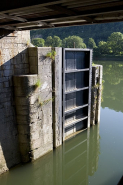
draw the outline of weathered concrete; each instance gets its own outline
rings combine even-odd
[[[52,99],[53,98],[53,111],[51,115],[53,115],[53,146],[56,147],[60,146],[62,143],[62,48],[55,48],[46,47],[42,48],[29,48],[29,57],[30,69],[30,73],[34,74],[37,73],[40,80],[42,84],[43,91],[42,91],[46,96],[46,89],[49,91],[47,92],[51,94],[47,95]],[[51,52],[53,48],[56,52],[55,60],[53,60],[48,57],[46,57],[47,53]],[[48,121],[51,122],[51,120]],[[52,66],[52,70],[51,68]],[[53,82],[53,86],[52,84]]]
[[[19,143],[21,156],[22,162],[26,162],[30,161],[33,156],[34,151],[38,148],[36,144],[37,140],[35,139],[39,139],[39,132],[41,128],[40,124],[36,124],[38,120],[38,106],[36,100],[37,102],[38,97],[38,93],[36,88],[35,85],[37,81],[37,75],[20,75],[18,76],[14,76],[13,78],[14,82],[15,100],[16,107],[17,123],[18,130],[19,136]],[[36,126],[36,131],[35,129]],[[40,144],[41,146],[41,141]]]
[[[11,167],[19,163],[20,163],[20,154],[18,144],[18,136],[16,122],[15,110],[13,94],[13,89],[12,76],[18,74],[29,74],[28,53],[27,49],[30,39],[30,32],[28,31],[22,31],[24,32],[18,31],[20,32],[15,32],[8,35],[7,36],[0,39],[0,174],[6,171]]]
[[[96,65],[92,67],[92,84],[91,99],[91,125],[95,125],[95,123],[99,123],[100,121],[100,110],[101,104],[102,88],[102,78],[103,70],[103,66],[99,65]]]
[[[35,159],[39,157],[52,150],[53,148],[53,139],[52,120],[52,60],[46,56],[48,52],[51,52],[51,48],[28,48],[29,52],[29,59],[30,69],[30,73],[37,73],[38,80],[39,80],[41,84],[40,88],[38,88],[38,102],[39,109],[39,111],[37,106],[36,109],[38,113],[38,119],[34,121],[35,122],[37,121],[40,126],[41,126],[41,130],[39,138],[36,139],[37,145],[40,145],[37,149],[34,153],[33,155],[33,159]],[[41,103],[43,105],[39,106]],[[41,143],[42,143],[41,146],[40,143]]]
[[[62,48],[54,48],[56,52],[55,61],[54,59],[52,67],[53,75],[53,80],[52,78],[53,84],[53,99],[54,97],[53,106],[53,145],[54,147],[58,147],[58,146],[62,145]]]

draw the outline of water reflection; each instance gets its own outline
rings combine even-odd
[[[101,63],[99,64],[103,65],[103,78],[105,81],[104,86],[103,99],[102,106],[103,108],[107,107],[118,112],[120,111],[123,112],[123,79],[123,62],[113,61],[99,61],[94,63]]]
[[[11,185],[15,184],[22,185],[63,185],[80,185],[80,184],[84,185],[88,185],[88,176],[89,176],[93,175],[96,171],[98,167],[99,151],[100,146],[99,125],[93,127],[89,130],[83,132],[77,135],[71,139],[66,141],[63,145],[55,150],[55,151],[48,154],[33,163],[24,165],[25,166],[20,166],[13,169],[9,172],[5,174],[0,177],[0,184],[5,185]]]

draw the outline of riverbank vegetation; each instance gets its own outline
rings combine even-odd
[[[94,56],[100,56],[98,55],[109,56],[122,56],[123,54],[123,23],[111,23],[107,24],[95,25],[77,26],[65,28],[56,28],[40,30],[35,30],[31,31],[31,39],[33,44],[38,47],[43,47],[45,46],[50,47],[48,46],[55,47],[78,48],[88,48],[93,49],[94,53]]]

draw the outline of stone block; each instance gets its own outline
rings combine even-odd
[[[3,86],[7,88],[7,87],[11,86],[9,84],[9,82],[5,82],[4,81]]]
[[[13,73],[13,72],[14,71],[10,70],[5,69],[4,72],[4,76],[7,77],[11,76]]]

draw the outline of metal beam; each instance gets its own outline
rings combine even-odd
[[[83,19],[84,19],[88,22],[93,23],[94,19],[95,18],[88,17],[87,16],[83,17]],[[82,18],[81,18],[81,19],[82,19]]]
[[[113,19],[107,14],[112,14],[120,12],[123,12],[123,1],[119,1],[116,3],[117,2],[109,3],[103,3],[103,5],[96,5],[81,7],[79,7],[75,9],[70,9],[57,4],[58,5],[54,4],[53,6],[52,2],[45,6],[48,10],[49,8],[55,11],[46,12],[42,13],[37,13],[35,8],[35,11],[30,15],[26,15],[25,13],[25,19],[27,16],[28,21],[26,23],[28,24],[24,24],[20,23],[20,19],[24,19],[16,16],[11,16],[7,14],[1,14],[0,12],[0,16],[6,16],[6,19],[10,19],[11,18],[17,21],[12,21],[10,22],[6,20],[6,22],[5,23],[3,19],[1,22],[1,26],[6,26],[6,29],[10,28],[13,29],[14,27],[14,30],[18,28],[23,28],[25,29],[26,27],[30,29],[35,27],[38,28],[38,26],[42,28],[45,27],[45,28],[52,27],[53,27],[53,22],[57,22],[56,24],[54,23],[56,28],[56,25],[61,27],[61,25],[66,26],[67,26],[76,24],[75,21],[78,20],[78,25],[80,24],[79,20],[86,20],[85,23],[89,24],[94,22],[95,23],[101,20],[101,22],[105,20],[108,20],[108,15],[110,20]],[[69,21],[69,19],[74,20],[72,24],[72,20],[70,23],[70,25],[68,22],[63,24],[61,24],[62,20],[59,22],[60,19],[63,19],[63,22],[68,21]],[[56,1],[53,1],[53,3],[56,3]],[[24,9],[21,11],[24,12]],[[122,19],[122,15],[120,18]],[[26,19],[22,20],[25,21]],[[57,2],[58,3],[62,1]],[[40,3],[39,7],[41,5]],[[102,16],[106,15],[105,16],[105,17]],[[119,15],[116,16],[119,17]],[[100,16],[100,17],[96,17],[98,16]],[[117,19],[116,17],[115,21]],[[77,1],[79,4],[78,0]]]
[[[39,21],[37,25],[38,26],[45,26],[50,27],[54,27],[54,25],[50,23]]]
[[[5,2],[1,3],[0,8],[0,12],[2,11],[6,11],[8,10],[22,8],[26,7],[33,6],[41,4],[47,4],[45,3],[52,4],[54,2],[59,3],[59,0],[51,0],[53,1],[49,0],[9,0],[9,2],[8,4],[8,0],[4,0],[4,1]]]
[[[47,22],[52,23],[54,21],[58,21],[62,19],[66,19],[67,22],[67,18],[69,21],[69,17],[71,20],[72,18],[77,20],[78,18],[78,20],[82,19],[85,20],[90,23],[94,22],[94,18],[92,16],[96,17],[97,14],[97,16],[99,15],[101,16],[107,14],[105,15],[110,14],[112,14],[112,12],[109,12],[111,8],[111,10],[115,13],[116,13],[120,12],[119,13],[123,12],[123,11],[122,7],[111,7],[109,10],[109,7],[106,12],[106,9],[104,9],[85,11],[81,12],[81,15],[75,16],[66,16],[65,14],[61,14],[49,15],[45,16],[28,18],[27,26],[29,24],[34,24],[32,25],[36,24],[33,22],[40,22],[40,21],[44,22],[49,21]],[[16,26],[20,27],[21,25],[21,23],[19,22],[12,21],[10,22],[1,23],[1,26],[7,25],[12,26]],[[104,12],[102,13],[101,14],[101,10]]]
[[[58,11],[65,14],[70,15],[77,15],[77,12],[74,11],[65,7],[63,7],[59,5],[51,5],[49,6],[45,6],[48,8],[52,10]]]
[[[109,20],[95,21],[93,23],[85,22],[75,22],[71,23],[73,22],[65,24],[64,23],[62,24],[55,24],[55,28],[62,27],[78,26],[86,25],[99,24],[105,23],[116,22],[122,21],[123,23],[123,19],[118,20],[120,19],[114,19],[110,20],[112,19]],[[30,31],[32,29],[39,29],[39,27],[35,27],[37,26],[33,27],[30,27]],[[47,27],[43,26],[42,29],[47,29]],[[25,29],[21,29],[23,30],[27,30],[27,28],[23,28]]]
[[[43,26],[52,28],[53,26],[54,28],[54,24],[49,23],[40,21],[38,22],[27,23],[23,24],[17,25],[17,28],[28,28],[37,26],[38,27],[43,27]]]
[[[4,29],[17,31],[22,30],[15,27],[7,25],[4,26],[0,26],[0,30],[1,28]]]
[[[27,20],[26,19],[15,16],[13,16],[5,14],[0,14],[0,18],[3,18],[10,19],[22,22],[26,22]]]
[[[83,6],[83,7],[91,5],[97,5],[107,3],[116,2],[117,1],[118,3],[118,0],[101,0],[99,1],[95,0],[89,1],[91,0],[81,1],[77,1],[77,0],[70,3],[69,1],[66,3],[61,4],[64,6],[67,6],[67,8],[74,8],[78,7]]]

